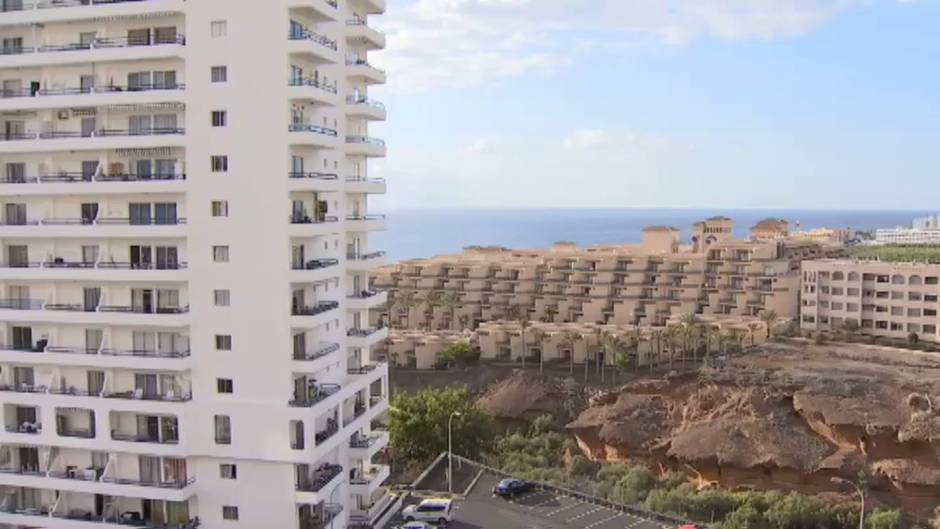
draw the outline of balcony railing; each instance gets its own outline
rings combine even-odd
[[[101,175],[96,176],[80,172],[60,172],[36,176],[0,176],[0,184],[25,184],[48,183],[81,183],[104,182],[126,182],[186,180],[186,174],[162,174],[140,175],[133,174]]]
[[[102,397],[109,399],[135,400],[142,401],[182,402],[192,401],[192,393],[184,393],[176,394],[172,393],[166,394],[149,394],[139,390],[130,390],[118,392],[103,392]]]
[[[365,261],[384,258],[387,252],[383,251],[377,251],[369,253],[361,254],[347,254],[347,259],[350,260],[361,261]]]
[[[289,132],[310,132],[324,135],[332,137],[336,137],[338,135],[337,130],[312,124],[291,123],[288,128]]]
[[[291,215],[289,218],[291,224],[318,224],[323,223],[338,222],[338,217],[325,215],[316,215],[315,217],[311,217],[305,213],[300,215]]]
[[[337,422],[331,419],[326,428],[320,431],[315,434],[315,444],[319,445],[326,441],[334,435],[339,431],[339,426]]]
[[[0,299],[0,309],[17,310],[43,310],[44,301],[37,299]]]
[[[48,388],[45,386],[30,384],[20,383],[18,384],[0,384],[0,391],[4,392],[27,393],[37,394],[42,393],[46,393]]]
[[[346,64],[348,66],[364,66],[372,69],[384,75],[385,71],[370,64],[367,60],[363,59],[347,59]]]
[[[189,312],[189,307],[174,307],[158,306],[154,307],[146,306],[136,306],[132,305],[128,306],[106,305],[98,306],[98,312],[109,313],[149,314],[161,314],[172,315],[185,314]]]
[[[58,346],[47,346],[40,350],[28,350],[28,352],[62,354],[99,355],[104,356],[121,357],[155,358],[178,359],[185,358],[191,355],[190,351],[166,351],[144,350],[124,350],[108,348],[103,348],[99,349],[80,347]],[[1,346],[0,349],[9,350],[25,350],[23,349],[13,349]]]
[[[6,425],[5,430],[9,433],[32,434],[42,434],[42,425],[37,423],[24,423],[19,425]]]
[[[45,44],[37,46],[7,46],[0,49],[0,55],[14,55],[34,53],[67,52],[72,51],[85,51],[99,49],[124,48],[175,44],[176,45],[186,45],[185,36],[179,33],[172,34],[159,34],[154,36],[97,38],[88,43]]]
[[[367,449],[371,447],[377,443],[382,437],[381,435],[370,435],[366,436],[360,435],[354,437],[350,439],[350,448],[357,449]]]
[[[365,144],[381,146],[385,146],[385,141],[381,139],[365,136],[346,136],[346,143],[351,144]]]
[[[293,77],[288,79],[288,85],[293,87],[300,86],[307,86],[320,89],[333,94],[339,93],[338,91],[336,83],[331,84],[327,84],[317,78],[307,77],[308,78],[300,77]]]
[[[61,437],[65,437],[85,439],[94,439],[96,435],[94,431],[90,429],[59,429],[56,434]]]
[[[321,508],[322,516],[318,518],[307,518],[301,517],[299,521],[299,529],[323,529],[329,526],[335,518],[341,514],[343,510],[343,506],[341,504],[333,503],[324,503]]]
[[[297,316],[314,316],[339,308],[339,302],[335,301],[320,301],[316,305],[300,307],[292,307],[292,315]]]
[[[0,134],[0,141],[48,140],[63,139],[118,137],[181,135],[185,134],[185,129],[178,127],[174,128],[145,128],[128,130],[120,129],[104,129],[93,131],[80,131],[10,132]]]
[[[165,437],[161,439],[157,436],[140,434],[116,432],[117,431],[112,431],[111,436],[112,440],[118,441],[140,443],[148,443],[168,445],[175,445],[179,443],[179,439],[176,437]]]
[[[385,184],[387,181],[383,178],[372,178],[361,176],[347,176],[346,179],[347,182],[360,182],[380,184]]]
[[[341,386],[337,384],[319,384],[316,387],[318,391],[314,394],[309,394],[299,399],[296,398],[289,401],[288,404],[290,407],[301,408],[310,408],[341,390]]]
[[[336,259],[328,258],[330,259],[320,259],[310,260],[305,263],[292,263],[292,270],[315,270],[322,269],[338,265],[339,261]]]
[[[335,173],[311,172],[289,172],[287,176],[291,179],[301,179],[308,178],[312,179],[333,180],[337,180],[339,176]]]
[[[348,329],[347,336],[352,337],[356,337],[363,338],[371,336],[379,332],[385,328],[383,327],[376,327],[374,328],[358,328]]]
[[[347,104],[356,105],[365,105],[380,109],[386,109],[383,103],[363,97],[347,96],[346,100]]]
[[[346,218],[347,221],[382,221],[386,219],[386,215],[382,214],[371,214],[367,215],[347,215]]]
[[[309,353],[305,352],[295,352],[292,359],[299,361],[312,361],[324,357],[337,351],[342,347],[337,343],[328,343]]]
[[[338,50],[336,41],[325,36],[317,33],[305,27],[296,27],[289,31],[288,38],[290,40],[308,40],[334,51]]]
[[[122,485],[130,485],[175,490],[181,490],[195,483],[196,479],[195,477],[164,482],[149,480],[132,479],[111,477],[103,477],[101,481],[107,483]]]
[[[147,1],[145,0],[43,0],[36,2],[6,2],[0,3],[0,12],[7,12],[68,7],[109,5],[132,2]]]
[[[308,478],[298,480],[295,486],[297,491],[308,492],[318,492],[344,471],[341,465],[328,464],[320,467]]]

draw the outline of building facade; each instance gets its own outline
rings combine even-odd
[[[368,212],[369,195],[384,192],[385,182],[370,177],[368,160],[385,154],[384,143],[369,136],[369,124],[386,116],[383,107],[369,99],[370,86],[384,82],[385,73],[369,64],[368,51],[384,47],[384,36],[371,27],[372,16],[383,13],[385,0],[275,0],[260,2],[221,0],[4,0],[0,6],[0,172],[0,252],[0,394],[4,426],[0,433],[0,527],[77,528],[100,527],[313,528],[367,524],[389,503],[381,485],[390,470],[375,459],[389,438],[371,425],[388,409],[387,366],[372,358],[372,346],[384,339],[384,330],[369,328],[367,313],[385,298],[366,289],[368,273],[383,260],[369,245],[369,233],[382,228],[385,220]]]
[[[940,228],[893,228],[889,229],[878,229],[875,233],[875,241],[880,244],[889,245],[940,245]]]
[[[870,261],[825,259],[804,262],[802,268],[803,279],[800,323],[803,330],[821,330],[848,329],[875,336],[904,339],[915,333],[922,340],[940,341],[938,311],[940,307],[940,265]]]
[[[523,317],[535,321],[662,326],[672,316],[693,313],[707,315],[753,316],[772,309],[782,318],[797,318],[801,260],[824,256],[835,248],[812,241],[775,240],[771,241],[732,240],[730,219],[719,217],[693,225],[692,245],[680,245],[678,229],[661,226],[646,228],[642,244],[580,248],[564,242],[544,250],[515,250],[500,248],[468,248],[462,254],[408,261],[378,270],[374,282],[377,287],[389,291],[388,312],[380,318],[397,328],[452,329],[476,328],[481,322]]]

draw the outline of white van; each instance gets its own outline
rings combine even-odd
[[[440,498],[430,498],[423,500],[416,505],[411,505],[403,509],[401,516],[407,521],[424,521],[436,523],[440,525],[444,525],[452,520],[452,500]]]

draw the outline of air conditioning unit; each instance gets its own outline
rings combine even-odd
[[[65,120],[69,119],[69,111],[67,110],[62,110],[58,111],[57,116],[59,120]]]

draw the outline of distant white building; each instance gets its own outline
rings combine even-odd
[[[898,245],[940,245],[940,228],[923,229],[898,228],[890,229],[880,229],[876,231],[875,239],[877,243],[881,244]]]

